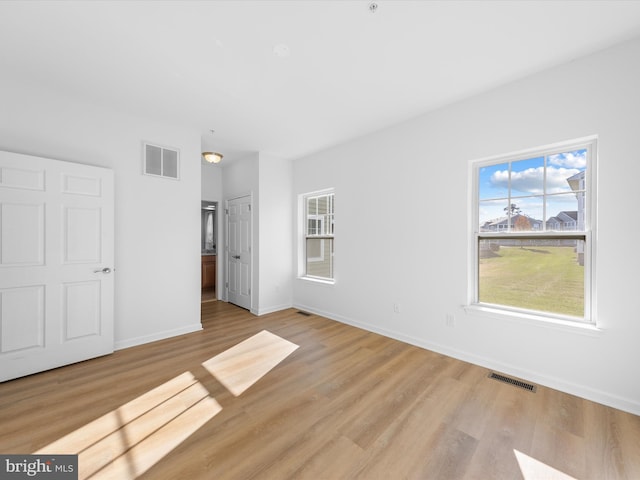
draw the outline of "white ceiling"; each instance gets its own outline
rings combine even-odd
[[[249,152],[260,151],[286,158],[295,158],[364,135],[483,91],[640,35],[640,1],[422,1],[376,0],[378,9],[372,14],[369,0],[277,1],[273,0],[195,1],[4,1],[0,1],[0,75],[25,79],[136,114],[161,118],[198,129],[203,137],[203,149],[221,151],[227,162]],[[274,46],[287,45],[290,56],[275,56]]]

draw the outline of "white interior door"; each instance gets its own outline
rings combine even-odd
[[[227,201],[227,256],[228,266],[227,270],[228,280],[228,301],[247,309],[251,309],[251,196],[245,196]]]
[[[113,303],[114,217],[113,172],[108,169],[0,151],[0,382],[113,352]]]

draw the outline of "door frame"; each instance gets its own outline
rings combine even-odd
[[[222,283],[219,281],[222,277],[220,273],[221,271],[220,261],[223,256],[222,251],[224,248],[220,249],[220,241],[223,222],[221,218],[220,206],[221,202],[218,200],[211,200],[201,199],[201,205],[200,214],[204,209],[204,204],[211,204],[215,205],[215,224],[214,229],[215,233],[214,238],[214,242],[216,246],[216,285],[215,292],[217,300],[220,300],[224,298],[223,288],[221,287]],[[202,246],[203,234],[203,229],[204,227],[201,221],[201,257],[203,254]]]
[[[249,234],[250,254],[249,264],[250,268],[250,277],[249,281],[251,290],[249,294],[250,306],[250,311],[255,314],[254,307],[255,290],[254,280],[255,276],[254,269],[255,265],[254,258],[255,251],[254,244],[254,225],[253,192],[242,194],[229,197],[224,200],[225,207],[224,212],[224,273],[222,277],[218,277],[224,279],[224,301],[229,302],[229,222],[229,203],[235,200],[245,198],[249,198],[250,210],[250,227],[251,229]]]

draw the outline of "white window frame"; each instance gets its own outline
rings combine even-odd
[[[319,231],[322,232],[324,231],[324,220],[323,216],[319,215],[306,215],[307,227],[307,233],[306,238],[312,237],[314,235],[308,235],[308,220],[314,220],[319,222]],[[324,252],[325,245],[324,244],[324,239],[321,239],[320,244],[320,256],[316,257],[308,257],[305,255],[307,261],[311,260],[316,261],[324,261],[325,257]],[[305,209],[307,204],[305,200]],[[305,243],[305,249],[306,247],[306,241]]]
[[[335,190],[332,188],[306,193],[299,196],[300,214],[300,240],[299,273],[298,277],[302,279],[311,280],[317,282],[331,284],[335,283],[335,268],[334,255],[332,250],[331,257],[331,267],[332,277],[317,276],[308,274],[306,270],[307,262],[309,260],[323,261],[325,259],[324,250],[324,239],[331,239],[335,241],[335,211],[332,213],[333,233],[324,233],[325,223],[322,215],[307,215],[307,208],[308,200],[316,197],[331,196],[335,199]],[[319,238],[321,241],[321,256],[307,258],[307,248],[306,246],[308,238]],[[318,234],[312,235],[308,235],[308,219],[311,218],[320,221],[322,231]],[[332,205],[334,204],[334,200],[332,200]]]
[[[470,161],[470,172],[471,186],[469,236],[470,252],[468,310],[475,312],[504,316],[520,319],[549,322],[563,325],[574,326],[596,327],[595,270],[595,238],[597,210],[596,173],[597,163],[597,137],[593,136],[499,156]],[[479,171],[483,167],[572,151],[587,149],[587,161],[585,175],[585,208],[584,231],[556,231],[546,230],[546,218],[550,215],[544,215],[542,230],[522,232],[480,232],[479,223]],[[479,302],[479,247],[481,239],[504,238],[505,234],[512,238],[542,239],[557,238],[575,238],[584,240],[584,318],[563,315],[558,313],[524,309],[504,305],[486,304]]]

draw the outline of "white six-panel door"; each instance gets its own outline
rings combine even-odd
[[[230,199],[227,203],[227,254],[228,266],[227,271],[228,293],[228,301],[247,309],[251,309],[251,196]]]
[[[113,352],[114,221],[113,172],[108,169],[7,152],[0,152],[0,382]]]

